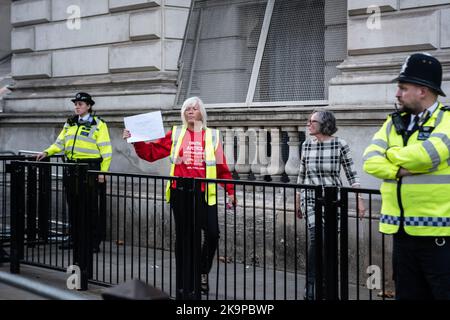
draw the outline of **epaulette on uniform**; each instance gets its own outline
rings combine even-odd
[[[450,106],[443,106],[441,109],[445,111],[450,111]]]
[[[69,117],[66,122],[71,126],[76,124],[78,119],[78,116],[71,116],[73,117]]]
[[[97,116],[94,116],[95,119],[98,120],[99,123],[104,122],[102,123],[106,123],[105,120],[104,121],[101,117]]]

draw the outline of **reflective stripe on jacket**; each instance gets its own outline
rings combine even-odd
[[[406,232],[411,235],[422,236],[450,236],[450,128],[450,113],[440,104],[427,121],[421,127],[425,129],[415,131],[409,138],[405,147],[401,134],[397,133],[390,116],[385,122],[380,130],[375,134],[371,143],[364,152],[364,170],[368,173],[383,180],[380,190],[382,195],[382,203],[380,223],[380,231],[387,234],[392,234],[397,232],[402,222]],[[409,171],[414,175],[401,178],[395,177],[401,166]]]
[[[101,166],[101,171],[108,171],[112,157],[112,148],[107,125],[103,120],[97,117],[92,117],[92,121],[87,124],[78,124],[76,118],[72,118],[67,121],[54,143],[44,151],[50,156],[63,151],[68,160],[82,159],[102,159]]]

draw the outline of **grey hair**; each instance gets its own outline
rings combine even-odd
[[[188,125],[184,114],[187,108],[188,107],[192,105],[198,104],[200,112],[202,116],[202,128],[206,129],[207,125],[207,116],[206,109],[205,109],[203,101],[198,97],[194,96],[187,99],[184,102],[181,109],[181,118],[184,126]]]
[[[319,130],[321,134],[330,136],[337,132],[339,130],[338,129],[336,125],[336,119],[333,113],[333,112],[326,110],[315,110],[314,109],[313,114],[317,114],[319,123],[320,125]]]

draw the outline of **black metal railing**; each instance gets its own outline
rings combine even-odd
[[[390,266],[386,252],[390,250],[388,241],[374,230],[379,210],[379,191],[366,189],[337,188],[262,182],[173,178],[160,176],[90,171],[81,165],[33,162],[14,162],[10,165],[13,221],[11,270],[18,273],[20,262],[62,270],[73,264],[79,264],[82,271],[82,287],[86,289],[88,280],[98,284],[113,285],[135,277],[164,291],[174,298],[191,299],[236,299],[252,300],[269,299],[298,300],[304,298],[306,280],[310,274],[314,276],[315,299],[379,299],[372,292],[377,289],[385,292]],[[208,279],[209,291],[201,295],[201,254],[202,234],[208,234],[210,225],[202,220],[198,208],[204,196],[213,185],[216,185],[217,220],[220,236]],[[172,180],[184,187],[182,192],[188,192],[182,212],[188,219],[180,220],[187,225],[181,231],[176,228],[172,205],[165,201],[166,183]],[[315,200],[314,216],[315,224],[311,227],[311,217],[300,220],[296,216],[295,194],[303,193],[302,201],[307,204],[310,197]],[[367,287],[368,266],[379,266],[382,273],[381,286]],[[178,244],[183,247],[183,268],[177,272],[175,246],[176,236],[182,240]],[[357,194],[364,196],[368,213],[363,218],[359,218],[355,199]],[[238,202],[237,206],[227,206],[226,185],[232,185]],[[68,250],[61,250],[71,237],[74,246]],[[96,179],[99,174],[106,175],[106,182],[100,185]],[[313,235],[313,252],[307,249]],[[71,221],[70,216],[77,217]]]
[[[89,171],[90,179],[94,179],[99,174],[106,175],[104,204],[105,209],[104,215],[100,214],[92,228],[98,227],[100,233],[98,253],[94,256],[92,280],[98,283],[109,284],[117,284],[132,278],[136,278],[173,295],[175,283],[172,270],[174,266],[174,227],[169,205],[165,203],[165,185],[169,177],[120,173],[108,173]]]
[[[319,242],[315,249],[320,250],[321,237],[316,234],[321,225],[315,229],[308,229],[308,219],[299,220],[295,214],[296,209],[295,194],[304,191],[304,201],[308,203],[308,197],[321,199],[322,189],[316,186],[298,185],[249,181],[236,181],[195,179],[199,183],[212,183],[216,185],[221,184],[225,186],[231,184],[235,190],[238,205],[230,208],[226,203],[225,189],[221,189],[217,196],[219,223],[222,235],[219,244],[215,265],[210,273],[210,278],[214,279],[209,294],[204,298],[221,299],[249,299],[256,300],[277,299],[292,300],[303,299],[304,294],[305,280],[310,272],[308,268],[310,256],[308,250],[308,237],[311,232],[315,233]],[[322,277],[323,267],[321,260],[315,259],[316,282]],[[322,206],[317,205],[313,213],[318,221],[322,215]],[[319,288],[317,295],[322,297],[322,292]],[[315,258],[322,256],[316,252]]]
[[[340,188],[340,226],[339,230],[340,242],[340,298],[345,299],[358,300],[362,299],[367,300],[392,298],[391,293],[393,293],[392,264],[391,258],[392,252],[392,238],[377,231],[381,208],[381,198],[379,190],[364,189]],[[357,204],[357,191],[363,197],[366,209],[365,215],[361,218]],[[350,291],[351,284],[358,284]]]
[[[305,264],[308,260],[306,246],[306,237],[309,231],[305,228],[306,220],[302,221],[295,218],[293,196],[299,187],[285,184],[248,182],[242,181],[216,180],[209,183],[220,184],[233,184],[239,203],[237,207],[227,207],[225,191],[222,187],[217,194],[218,220],[221,235],[216,257],[209,275],[210,291],[204,298],[221,299],[299,299],[303,297],[303,285],[299,275],[305,272]],[[106,218],[103,222],[107,231],[104,239],[101,243],[99,253],[94,256],[93,281],[106,284],[120,283],[134,277],[144,281],[167,292],[172,296],[176,296],[175,265],[175,223],[173,218],[171,204],[165,203],[165,194],[166,184],[170,177],[118,173],[107,173],[88,171],[88,175],[95,176],[102,173],[106,175]],[[184,258],[184,264],[193,263],[192,268],[182,268],[186,273],[183,278],[196,278],[195,274],[199,275],[199,270],[193,271],[200,250],[197,244],[197,250],[190,249],[193,257],[189,262]],[[191,179],[192,188],[184,191],[192,193],[191,198],[199,202],[197,195],[206,181],[199,179]],[[185,221],[202,221],[196,215],[195,202],[186,204],[184,214],[188,217]],[[182,244],[198,243],[198,239],[190,239],[185,228]],[[303,261],[294,253],[301,249],[305,252]],[[171,178],[186,185],[189,179]],[[302,186],[316,192],[322,189],[312,186]],[[193,291],[200,287],[197,283],[189,283]],[[201,230],[201,226],[193,224],[191,230]],[[191,232],[191,236],[199,236],[201,232]],[[198,298],[198,291],[192,294]]]
[[[0,261],[7,261],[10,237],[10,220],[11,216],[10,211],[10,182],[11,184],[10,178],[6,171],[6,166],[12,161],[31,161],[35,160],[35,156],[28,151],[20,151],[18,155],[17,155],[12,152],[2,152],[0,156],[0,253]],[[55,156],[50,159],[44,159],[44,161],[58,162],[62,162],[63,158],[62,156]],[[40,184],[44,183],[44,179],[39,179],[39,177],[35,177],[34,181],[30,181],[30,187],[33,183]],[[47,212],[49,208],[42,207],[39,211],[40,213]],[[29,207],[33,199],[33,194],[26,200],[30,202]],[[36,190],[45,189],[39,188],[37,184],[34,188]],[[30,232],[33,232],[33,228],[30,224]],[[33,175],[30,175],[30,179],[33,179]],[[54,175],[53,180],[58,179]],[[62,176],[62,171],[60,174],[60,179]],[[41,219],[42,222],[45,219]]]
[[[28,158],[23,155],[16,155],[14,152],[8,151],[6,152],[1,152],[0,157],[0,263],[4,262],[9,260],[9,244],[11,232],[10,225],[10,180],[9,176],[6,171],[6,165],[15,160],[25,160]]]
[[[18,271],[19,260],[31,264],[48,267],[59,270],[65,270],[72,262],[71,256],[58,249],[69,235],[67,224],[67,217],[66,196],[63,179],[63,171],[69,182],[65,186],[73,193],[78,192],[79,182],[76,174],[83,168],[86,173],[87,167],[58,163],[28,161],[24,162],[12,161],[7,168],[11,175],[11,241],[11,267]]]

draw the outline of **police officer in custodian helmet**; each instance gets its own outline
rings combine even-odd
[[[450,109],[438,101],[438,95],[446,96],[441,87],[442,79],[442,67],[438,59],[428,54],[418,53],[409,56],[404,63],[399,75],[395,80],[398,86],[396,96],[400,109],[389,115],[381,128],[374,136],[364,155],[364,171],[383,180],[381,187],[382,204],[379,228],[382,233],[393,235],[394,244],[393,251],[394,278],[397,299],[450,299]]]

